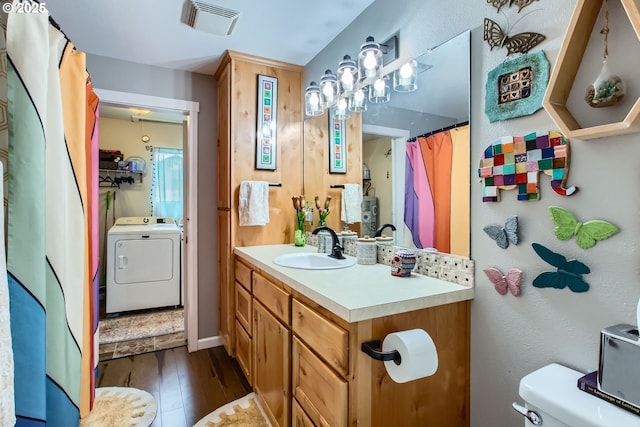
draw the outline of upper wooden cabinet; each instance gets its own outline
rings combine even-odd
[[[217,82],[217,191],[218,229],[224,231],[218,247],[220,326],[219,333],[229,354],[235,355],[235,300],[232,247],[293,242],[295,215],[291,201],[291,194],[300,194],[302,190],[302,138],[302,94],[301,83],[303,67],[227,50],[215,75]],[[258,97],[258,75],[274,77],[278,79],[277,106],[277,170],[259,170],[255,168]],[[240,182],[246,180],[264,181],[281,184],[281,187],[269,187],[270,222],[264,226],[240,226],[238,212]]]
[[[582,128],[569,110],[566,105],[579,69],[598,15],[604,0],[579,0],[575,9],[555,65],[553,69],[548,87],[543,100],[543,106],[566,137],[586,140],[636,132],[640,132],[640,97],[636,100],[625,118],[620,122]],[[640,39],[640,0],[620,0],[638,38]]]

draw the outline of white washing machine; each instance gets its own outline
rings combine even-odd
[[[181,305],[181,234],[180,229],[172,218],[150,217],[120,217],[107,233],[107,267],[106,312],[111,313],[160,307]]]

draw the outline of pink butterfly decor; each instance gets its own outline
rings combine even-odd
[[[523,272],[521,270],[513,268],[508,270],[508,272],[504,276],[501,271],[495,268],[487,268],[483,270],[487,276],[494,285],[496,290],[499,294],[504,295],[509,291],[515,296],[520,296],[520,286],[522,279]]]

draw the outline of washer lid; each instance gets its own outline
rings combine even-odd
[[[584,427],[614,427],[638,425],[638,417],[618,407],[579,389],[576,381],[585,374],[555,363],[543,367],[527,375],[520,380],[519,394],[528,404],[536,407],[565,424]],[[543,418],[544,423],[544,414],[540,414]]]

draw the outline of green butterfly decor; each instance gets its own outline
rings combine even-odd
[[[563,208],[552,206],[549,209],[555,226],[555,234],[558,239],[563,240],[568,240],[575,235],[578,246],[583,249],[588,249],[594,246],[598,241],[606,239],[621,231],[618,227],[604,220],[592,220],[582,223],[577,221],[576,217],[569,211]]]

